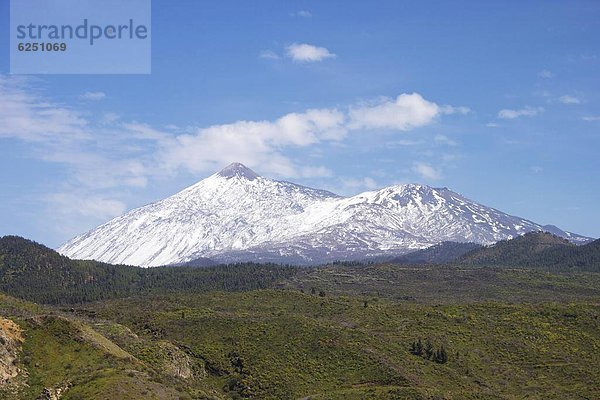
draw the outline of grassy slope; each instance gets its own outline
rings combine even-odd
[[[181,380],[169,375],[167,356],[155,350],[157,344],[150,340],[139,339],[136,346],[140,353],[152,354],[155,363],[149,362],[142,357],[138,357],[107,337],[100,330],[121,331],[125,328],[108,321],[96,322],[60,311],[31,304],[0,294],[0,314],[9,317],[21,327],[25,338],[21,351],[19,365],[26,373],[20,375],[16,381],[17,385],[6,389],[0,388],[0,399],[36,399],[46,388],[52,390],[68,388],[61,398],[68,399],[188,399],[190,390],[184,390],[176,385]],[[193,393],[207,395],[212,390],[193,377],[188,380],[190,385],[199,382]]]
[[[515,269],[484,267],[416,266],[401,266],[388,264],[366,265],[335,265],[322,268],[305,269],[281,284],[280,287],[291,287],[309,292],[314,288],[317,292],[323,290],[328,293],[383,297],[401,300],[435,303],[456,303],[490,301],[512,302],[575,301],[588,301],[597,302],[600,297],[600,274],[584,272],[554,273],[531,269]]]
[[[23,328],[25,337],[21,362],[30,374],[19,398],[33,399],[46,387],[53,388],[71,384],[63,399],[232,398],[243,396],[270,399],[312,398],[317,399],[390,398],[439,399],[502,399],[526,397],[532,399],[597,398],[600,394],[600,309],[597,302],[579,300],[568,305],[549,302],[522,304],[490,302],[432,304],[356,295],[350,297],[327,295],[323,297],[293,290],[262,290],[242,293],[213,293],[132,298],[87,304],[84,309],[61,310],[45,308],[4,296],[0,296],[0,313],[13,319]],[[443,344],[449,351],[449,362],[441,365],[409,353],[409,343],[418,338],[430,338],[436,347]],[[184,378],[172,375],[183,366],[193,372],[192,377]]]
[[[256,291],[247,293],[227,294],[223,293],[155,299],[134,299],[110,301],[95,306],[101,316],[115,319],[145,335],[154,335],[191,348],[195,354],[207,360],[214,373],[209,379],[216,388],[236,379],[250,387],[246,392],[261,398],[363,398],[369,391],[383,398],[491,398],[593,398],[600,395],[600,309],[597,304],[578,304],[562,305],[553,303],[510,305],[491,302],[466,305],[430,305],[369,299],[366,308],[363,298],[324,297],[288,291]],[[409,344],[418,337],[432,339],[435,345],[444,344],[451,354],[448,364],[439,364],[411,355]],[[243,358],[243,370],[237,371],[232,362],[234,356]]]

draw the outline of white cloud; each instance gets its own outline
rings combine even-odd
[[[11,137],[34,142],[45,142],[49,141],[60,143],[77,140],[86,140],[89,136],[87,129],[87,121],[77,112],[69,108],[49,102],[33,91],[28,85],[29,80],[19,77],[8,77],[0,75],[0,137]]]
[[[328,58],[333,58],[337,57],[326,48],[303,43],[301,44],[295,43],[286,47],[286,55],[294,61],[303,63],[310,62],[314,62],[321,61]]]
[[[372,190],[378,188],[378,186],[377,182],[373,179],[369,177],[365,177],[363,180],[364,186],[370,190]]]
[[[421,162],[417,162],[413,164],[412,171],[420,176],[421,178],[429,180],[438,180],[442,178],[441,170],[440,171],[429,164]]]
[[[370,106],[350,107],[346,109],[314,109],[286,114],[274,120],[254,121],[250,120],[181,130],[176,127],[163,131],[141,122],[119,122],[123,119],[115,114],[106,114],[95,124],[84,118],[85,113],[54,105],[46,99],[33,93],[25,81],[0,77],[0,137],[8,136],[42,143],[33,150],[38,158],[50,162],[63,164],[69,168],[71,183],[98,190],[122,187],[144,187],[150,178],[176,173],[181,170],[194,173],[210,172],[227,162],[238,161],[263,171],[285,177],[326,177],[332,173],[324,167],[298,164],[284,154],[287,148],[306,147],[325,142],[340,143],[352,130],[364,128],[382,128],[405,131],[431,123],[442,114],[467,112],[465,107],[439,106],[416,93],[399,95],[395,100],[383,99]],[[421,142],[398,142],[404,146]]]
[[[457,144],[457,142],[447,137],[448,136],[438,134],[434,137],[434,141],[439,144],[451,146],[456,146]]]
[[[600,121],[600,116],[585,116],[587,117],[582,117],[582,120],[590,122],[593,121]]]
[[[184,127],[171,126],[159,129],[140,121],[124,121],[123,117],[113,113],[99,115],[97,119],[90,119],[88,112],[56,103],[35,89],[31,78],[0,76],[0,139],[12,138],[32,143],[29,147],[29,155],[34,158],[61,165],[64,178],[55,193],[43,199],[66,219],[81,221],[76,230],[93,225],[121,213],[125,208],[129,191],[145,187],[153,180],[174,176],[180,172],[200,174],[212,172],[233,161],[241,162],[264,173],[291,178],[330,178],[333,172],[322,165],[313,165],[288,154],[302,148],[318,149],[317,144],[329,143],[339,145],[355,130],[364,128],[406,131],[429,124],[446,114],[464,114],[469,110],[463,107],[439,106],[416,93],[402,94],[395,99],[380,99],[374,103],[338,108],[310,109],[298,112],[292,112],[271,120],[250,120],[200,127]],[[368,177],[346,182],[345,188],[373,189],[378,185],[374,179]],[[428,165],[415,165],[415,170],[433,177],[440,176],[438,171]],[[402,145],[424,143],[420,141],[398,141]]]
[[[113,115],[99,119],[96,125],[86,118],[87,113],[53,102],[36,90],[38,79],[0,76],[0,138],[13,138],[31,143],[28,156],[47,162],[62,165],[64,173],[56,193],[39,199],[49,205],[48,218],[58,215],[64,217],[55,228],[57,232],[68,228],[64,221],[84,221],[87,229],[105,219],[120,214],[126,208],[122,199],[126,187],[143,187],[147,184],[149,171],[146,165],[152,165],[147,154],[130,145],[132,135],[124,134],[127,130],[115,124],[118,118]],[[79,228],[84,227],[82,222],[74,224]]]
[[[182,168],[195,172],[211,170],[227,161],[237,161],[262,170],[284,176],[303,176],[302,170],[281,154],[282,147],[305,147],[322,141],[341,140],[347,133],[344,125],[345,117],[343,113],[334,109],[314,109],[299,113],[289,113],[273,121],[239,121],[229,124],[217,125],[197,129],[195,133],[179,135],[173,140],[163,142],[160,158],[164,167],[171,170]],[[306,171],[323,173],[323,170],[305,170]]]
[[[446,162],[452,162],[458,160],[462,158],[462,156],[458,154],[443,154],[441,157],[442,160]]]
[[[529,106],[522,109],[515,110],[511,109],[506,109],[500,110],[498,114],[498,118],[505,119],[514,119],[519,118],[525,116],[530,117],[535,116],[543,112],[545,108],[539,107],[534,108]]]
[[[295,16],[306,18],[308,18],[312,17],[312,13],[309,11],[305,10],[301,10],[297,12],[296,11]]]
[[[304,178],[313,178],[318,177],[322,178],[327,177],[332,177],[334,172],[325,167],[321,166],[315,167],[309,166],[307,167],[302,167],[300,171],[300,175]]]
[[[455,114],[466,115],[471,113],[473,111],[469,108],[464,106],[460,106],[456,107],[448,105],[444,105],[440,107],[440,110],[442,114]]]
[[[50,204],[56,212],[69,215],[74,212],[85,217],[92,217],[104,220],[112,218],[121,214],[126,210],[125,204],[120,201],[92,195],[73,192],[61,192],[51,194],[46,197],[46,201]]]
[[[166,133],[157,130],[153,128],[146,124],[133,122],[131,123],[125,123],[121,125],[124,128],[129,131],[134,138],[145,140],[163,140],[171,136]]]
[[[259,54],[259,58],[265,59],[269,59],[276,60],[280,59],[280,57],[278,54],[271,50],[262,50]]]
[[[118,114],[111,112],[107,112],[109,113],[105,113],[102,117],[102,121],[101,122],[108,125],[113,124],[119,120],[120,118]]]
[[[137,188],[146,186],[151,170],[147,165],[151,165],[150,160],[142,157],[136,158],[136,153],[128,154],[114,149],[112,155],[110,149],[106,150],[96,144],[96,147],[87,149],[80,147],[54,148],[50,151],[43,151],[36,155],[41,160],[49,162],[62,164],[70,170],[69,183],[75,187],[101,191],[107,189],[116,188],[133,187]]]
[[[465,107],[439,106],[422,98],[418,93],[399,95],[396,101],[384,100],[372,106],[350,107],[347,112],[336,109],[310,109],[303,112],[286,114],[272,121],[240,121],[201,128],[197,128],[191,132],[159,140],[159,149],[158,154],[160,169],[173,172],[181,169],[195,173],[212,171],[229,162],[237,161],[262,171],[286,177],[328,176],[331,172],[321,167],[300,166],[284,155],[284,149],[290,147],[306,147],[325,142],[339,143],[353,130],[364,128],[372,129],[381,128],[406,131],[431,123],[441,114],[464,113]],[[436,141],[450,146],[457,143],[440,134]],[[401,145],[417,144],[422,142],[411,141],[397,143]]]
[[[87,91],[78,97],[83,100],[96,101],[104,99],[107,95],[103,92],[91,92]]]
[[[544,69],[538,73],[538,77],[545,79],[549,79],[554,77],[556,75],[550,71],[546,69]]]
[[[552,94],[550,91],[546,90],[538,90],[533,93],[537,96],[539,96],[547,99],[549,98],[553,95]],[[549,101],[548,99],[547,101]]]
[[[99,224],[124,213],[127,209],[126,204],[122,201],[112,198],[111,193],[96,193],[78,188],[64,188],[64,190],[48,194],[40,199],[44,207],[39,210],[46,210],[42,217],[46,222],[45,226],[50,229],[52,236],[62,238],[69,238],[86,231]]]
[[[386,146],[388,147],[395,146],[414,146],[419,145],[424,143],[421,141],[406,139],[400,139],[398,140],[390,141],[386,142]]]
[[[341,186],[333,190],[335,193],[350,194],[355,194],[355,193],[367,190],[373,190],[379,187],[377,182],[372,178],[367,176],[362,178],[345,178],[341,179]]]
[[[364,128],[371,129],[393,129],[402,131],[406,131],[432,123],[441,114],[441,109],[437,104],[427,101],[418,93],[401,94],[394,100],[387,98],[383,98],[376,104],[359,107],[351,108],[349,113],[350,119],[350,126],[354,129]]]
[[[494,128],[501,126],[500,125],[496,123],[490,122],[491,123],[487,123],[485,126],[487,127]]]
[[[580,104],[581,102],[582,101],[578,98],[573,96],[568,95],[564,95],[560,97],[559,96],[558,101],[564,104]]]

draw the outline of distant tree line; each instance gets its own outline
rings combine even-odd
[[[70,304],[153,293],[224,291],[245,291],[269,288],[274,286],[280,281],[297,273],[297,269],[289,266],[270,264],[242,263],[200,268],[196,267],[167,267],[145,268],[121,265],[114,265],[93,261],[72,260],[40,244],[15,236],[0,237],[0,291],[13,296],[40,303],[51,304]]]

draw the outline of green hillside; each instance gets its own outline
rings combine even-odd
[[[600,272],[600,239],[581,246],[576,246],[566,240],[549,233],[541,232],[533,232],[512,239],[498,242],[492,246],[474,250],[466,254],[457,261],[464,264],[491,266],[527,267],[542,268],[549,270],[575,270]]]
[[[468,303],[494,301],[506,303],[574,301],[596,302],[600,297],[600,274],[591,272],[567,272],[561,271],[551,272],[533,268],[513,268],[476,266],[408,265],[381,264],[371,265],[351,265],[339,264],[303,270],[281,282],[278,287],[300,290],[331,293],[339,295],[368,296],[423,303]]]
[[[474,243],[462,243],[447,241],[430,247],[412,252],[393,259],[389,261],[396,264],[446,264],[454,261],[469,252],[482,247],[481,245]]]
[[[64,399],[231,398],[288,399],[308,398],[315,399],[377,398],[390,399],[513,399],[526,397],[536,399],[597,398],[600,386],[600,307],[596,304],[576,303],[565,305],[556,303],[522,304],[482,303],[458,305],[434,305],[367,297],[332,296],[288,291],[261,290],[243,293],[215,293],[132,298],[99,302],[72,309],[43,308],[2,296],[0,300],[0,313],[20,325],[24,339],[18,361],[22,373],[12,380],[12,389],[3,392],[6,399],[34,399],[45,390],[64,390]],[[418,341],[426,348],[429,342],[434,353],[444,348],[448,359],[443,363],[431,356],[414,354],[413,343]]]
[[[199,292],[214,290],[237,291],[259,289],[268,287],[274,282],[296,273],[295,269],[273,264],[241,264],[202,268],[188,267],[166,267],[146,269],[132,266],[114,265],[92,261],[71,260],[40,244],[15,236],[0,237],[0,291],[18,297],[32,301],[49,304],[74,303],[129,296],[140,293]]]
[[[162,343],[139,337],[125,327],[109,321],[97,321],[81,315],[66,313],[58,309],[37,306],[0,294],[0,339],[6,351],[0,351],[0,377],[7,372],[8,352],[17,354],[17,360],[9,365],[15,365],[18,374],[5,382],[0,381],[0,399],[104,399],[108,400],[121,399],[190,399],[189,390],[178,386],[178,379],[184,379],[178,373],[180,365],[174,367],[172,354],[180,353],[185,361],[185,353],[175,347],[164,349]],[[207,398],[213,390],[201,381],[195,365],[189,364],[193,372],[186,379],[197,382],[196,391]],[[130,343],[135,343],[134,347],[120,347],[106,332],[120,332],[130,335]],[[9,341],[11,327],[17,326],[19,340]],[[152,363],[139,356],[145,352],[154,354]],[[203,365],[198,365],[198,371],[202,371]]]

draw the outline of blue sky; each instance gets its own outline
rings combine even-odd
[[[600,187],[597,176],[600,169],[600,4],[596,1],[491,2],[305,1],[200,1],[152,1],[152,73],[148,75],[9,75],[8,0],[0,0],[0,234],[19,234],[53,247],[125,211],[167,196],[207,176],[233,161],[243,162],[260,173],[348,195],[397,183],[416,182],[448,187],[476,201],[528,219],[594,237],[600,237]]]

